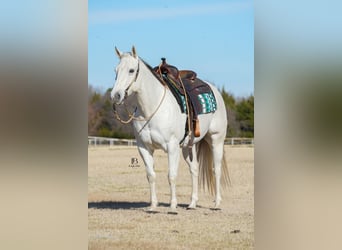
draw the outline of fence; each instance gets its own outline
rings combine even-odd
[[[254,138],[226,138],[225,141],[225,145],[250,145],[254,146]]]
[[[135,146],[136,144],[136,140],[134,139],[124,139],[110,138],[102,137],[88,136],[88,146],[94,146],[103,145],[116,146],[120,145],[125,146]]]
[[[88,136],[88,146],[108,145],[109,146],[136,146],[136,140],[134,139],[124,139],[110,138],[102,137]],[[254,146],[254,138],[226,138],[225,141],[225,145],[249,145]]]

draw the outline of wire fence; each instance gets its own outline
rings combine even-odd
[[[135,139],[124,139],[112,138],[102,137],[88,136],[88,147],[105,146],[136,146],[136,143],[137,144]],[[233,145],[231,146],[238,145],[245,145],[254,146],[254,138],[242,138],[236,137],[234,138],[226,138],[225,141],[225,145]]]

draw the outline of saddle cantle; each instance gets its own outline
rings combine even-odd
[[[179,70],[174,66],[167,64],[165,58],[162,58],[162,63],[158,66],[153,69],[153,70],[168,86],[171,91],[175,97],[177,101],[180,106],[182,112],[187,114],[192,122],[192,128],[189,128],[188,123],[186,126],[187,131],[194,129],[193,130],[196,137],[200,137],[200,129],[199,124],[198,115],[213,112],[215,112],[217,108],[216,100],[214,95],[209,85],[197,77],[196,71],[188,70]],[[185,102],[188,100],[188,103]],[[189,107],[189,110],[186,109]]]

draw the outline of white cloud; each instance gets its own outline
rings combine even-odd
[[[165,19],[185,16],[208,15],[224,13],[238,12],[243,10],[252,8],[253,5],[251,1],[238,1],[234,2],[230,2],[207,4],[190,5],[186,6],[181,6],[169,8],[151,8],[129,9],[117,9],[113,10],[93,11],[89,11],[89,23],[116,23],[130,21],[146,20]]]

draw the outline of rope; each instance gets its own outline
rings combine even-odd
[[[164,85],[164,93],[162,98],[157,108],[156,109],[150,116],[146,121],[146,122],[143,126],[139,131],[138,133],[139,135],[141,131],[142,131],[152,118],[159,109],[166,95],[166,88]]]
[[[132,113],[129,112],[126,105],[124,104],[126,112],[128,113],[129,117],[128,121],[127,119],[126,121],[121,118],[116,110],[115,105],[115,103],[113,103],[113,111],[116,119],[121,122],[121,123],[126,124],[130,123],[133,119],[138,119],[134,117],[134,113],[135,113],[137,108],[134,109],[136,110]]]
[[[134,116],[135,112],[136,114],[137,106],[132,114],[128,110],[126,105],[124,104],[126,112],[128,113],[129,119],[127,120],[126,121],[121,118],[116,110],[115,105],[115,103],[113,103],[113,111],[116,119],[121,122],[121,123],[126,124],[130,123],[132,120],[141,121],[147,121],[139,132],[139,134],[142,130],[152,118],[156,113],[159,109],[165,98],[166,94],[166,88],[164,85],[164,91],[163,96],[156,109],[155,110],[147,119],[143,118],[138,118]]]

